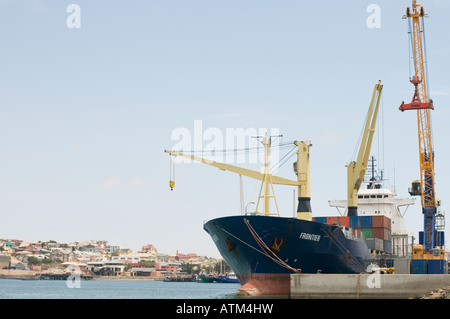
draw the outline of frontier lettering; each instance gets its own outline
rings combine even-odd
[[[316,242],[320,241],[321,235],[306,233],[304,233],[302,232],[299,237],[301,239],[313,241],[317,241]]]

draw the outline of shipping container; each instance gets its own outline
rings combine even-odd
[[[327,222],[327,218],[325,217],[315,217],[314,216],[313,221],[321,223],[325,223],[324,224]]]
[[[365,241],[368,248],[372,250],[383,251],[384,251],[384,249],[383,240],[378,238],[365,238]]]
[[[423,259],[412,259],[411,262],[411,274],[427,274],[427,260]]]
[[[435,245],[438,246],[443,246],[445,243],[444,232],[435,232]],[[424,236],[424,232],[423,231],[419,231],[419,244],[422,245],[423,245]]]
[[[371,228],[373,227],[372,220],[372,216],[360,216],[360,222],[361,228]]]
[[[437,233],[436,231],[435,245],[440,246],[444,246],[445,244],[445,235],[444,237],[445,233],[442,231],[438,231]]]
[[[360,219],[360,217],[358,216],[350,216],[349,219],[350,227],[353,228],[361,228]]]
[[[372,228],[361,228],[361,233],[363,238],[370,238],[374,237],[373,233]]]
[[[338,217],[326,217],[326,223],[331,225],[331,224],[339,222],[338,221]]]
[[[362,238],[361,229],[359,228],[351,228],[352,230],[352,235],[356,238]]]
[[[385,247],[384,249],[384,241],[382,239],[376,238],[375,237],[376,243],[376,247],[379,247],[378,250],[383,251],[384,251]]]
[[[430,274],[447,274],[447,260],[437,259],[431,259],[427,261],[427,273]]]
[[[392,253],[392,242],[388,240],[384,240],[384,244],[383,242],[384,248],[384,252],[388,253]]]
[[[350,228],[350,226],[349,217],[347,216],[341,216],[343,217],[339,217],[338,220],[340,226],[344,226],[345,227]]]
[[[389,230],[385,228],[375,227],[377,228],[372,228],[373,236],[374,237],[382,239],[387,241],[388,239],[389,241]]]
[[[391,219],[385,216],[373,216],[372,219],[372,227],[375,228],[375,227],[380,228],[385,228],[390,230],[391,228]]]

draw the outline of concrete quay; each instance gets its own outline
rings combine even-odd
[[[450,287],[450,275],[446,274],[376,274],[293,274],[290,278],[290,299],[401,299],[416,298],[431,291],[440,289]]]

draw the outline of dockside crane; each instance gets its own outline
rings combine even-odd
[[[429,97],[427,85],[427,73],[425,67],[426,60],[425,53],[424,29],[423,29],[425,14],[424,7],[417,3],[417,0],[413,0],[411,8],[407,8],[406,14],[403,18],[408,20],[410,31],[414,65],[414,75],[410,78],[410,82],[414,85],[414,93],[411,103],[406,104],[403,102],[399,108],[402,112],[406,110],[415,110],[417,113],[420,171],[420,181],[413,181],[410,194],[413,195],[421,196],[422,211],[424,219],[424,228],[422,238],[418,241],[423,243],[423,251],[416,256],[417,259],[426,259],[433,255],[437,258],[442,251],[435,252],[438,237],[436,233],[435,218],[437,210],[437,205],[435,185],[434,160],[434,155],[432,141],[432,134],[430,118],[430,111],[434,109],[433,102]]]

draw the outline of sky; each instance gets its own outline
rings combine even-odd
[[[17,238],[25,241],[54,240],[66,243],[91,239],[104,240],[138,251],[143,245],[152,244],[161,252],[172,254],[176,251],[218,257],[219,253],[210,237],[203,229],[203,223],[211,219],[240,213],[240,181],[237,175],[200,164],[175,164],[175,189],[169,190],[170,160],[164,149],[172,149],[179,141],[174,133],[187,132],[204,147],[208,142],[206,132],[221,132],[226,146],[226,130],[236,128],[276,131],[283,135],[282,141],[311,140],[311,189],[313,216],[337,215],[336,209],[328,206],[328,200],[346,199],[346,164],[353,159],[374,86],[380,79],[385,87],[372,152],[385,172],[386,186],[395,186],[400,197],[407,197],[411,180],[419,179],[419,164],[416,113],[398,111],[401,102],[412,100],[413,87],[409,82],[410,55],[407,22],[401,18],[412,1],[365,0],[335,1],[212,0],[126,1],[0,0],[0,230],[0,238]],[[450,45],[448,41],[450,2],[441,0],[422,0],[429,17],[425,20],[430,96],[434,102],[432,125],[435,156],[436,190],[444,211],[450,201],[450,170],[445,166],[450,154],[448,144],[450,113]],[[281,216],[293,216],[293,195],[291,186],[275,186]],[[415,234],[424,227],[419,199],[405,214],[407,231]],[[243,177],[244,203],[256,201],[260,183]],[[379,27],[370,28],[367,22],[373,12],[367,9],[374,3],[380,8]],[[277,170],[277,176],[294,179],[291,161]],[[243,163],[245,167],[260,170],[260,164]],[[195,136],[195,123],[201,123],[200,135]],[[67,10],[72,3],[78,5],[78,11]]]

